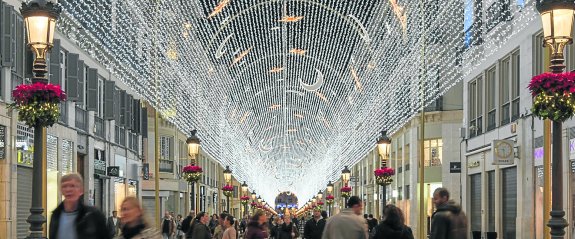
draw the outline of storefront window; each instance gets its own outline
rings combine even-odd
[[[488,213],[487,211],[488,220],[487,231],[491,232],[495,232],[495,213],[496,215],[495,208],[495,190],[496,192],[495,185],[495,171],[489,171],[488,173],[487,171],[488,183]]]
[[[441,166],[442,162],[442,139],[435,139],[431,140],[426,140],[424,143],[424,149],[425,165],[426,167],[435,166]]]
[[[470,227],[472,232],[477,231],[481,231],[482,222],[481,221],[481,212],[482,214],[481,205],[482,198],[481,187],[481,173],[469,176],[470,182],[470,211],[469,215],[470,221]]]
[[[58,182],[58,173],[59,175],[58,166],[58,138],[51,135],[47,135],[46,149],[47,157],[47,193],[46,197],[47,207],[47,225],[49,225],[52,212],[58,205],[60,201],[58,198],[59,191]]]
[[[122,207],[121,206],[121,205],[126,196],[126,185],[123,178],[117,178],[114,182],[115,202],[116,210]]]
[[[502,238],[516,238],[516,228],[517,206],[517,167],[512,167],[501,170],[502,184],[502,228],[503,232]]]

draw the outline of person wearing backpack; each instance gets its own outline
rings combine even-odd
[[[374,239],[386,239],[390,238],[397,239],[414,239],[414,237],[411,228],[405,225],[405,222],[403,213],[400,209],[393,205],[389,204],[384,207],[383,212],[383,216],[384,218],[379,225],[378,225],[372,230],[375,230]]]

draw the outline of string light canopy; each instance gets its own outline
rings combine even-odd
[[[488,47],[463,52],[464,9],[459,0],[437,1],[415,1],[393,0],[336,1],[330,0],[223,0],[218,2],[205,0],[177,1],[99,0],[85,1],[61,0],[63,14],[57,29],[107,68],[109,73],[130,87],[161,112],[162,116],[183,130],[197,129],[202,142],[202,151],[232,169],[237,180],[246,181],[266,199],[271,200],[281,191],[292,191],[304,198],[312,197],[329,180],[337,180],[341,167],[354,164],[373,149],[373,140],[383,128],[392,133],[413,116],[422,106],[422,92],[425,104],[432,103],[537,16],[531,5],[507,9],[514,19],[513,24],[497,24],[494,30],[502,36],[484,42]],[[263,171],[273,177],[261,177]]]

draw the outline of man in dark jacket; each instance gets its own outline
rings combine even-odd
[[[432,217],[431,226],[430,239],[467,239],[467,219],[464,212],[462,211],[461,206],[452,201],[449,200],[449,193],[447,189],[443,188],[437,188],[433,195],[433,202],[437,208]]]
[[[325,219],[321,218],[321,210],[317,209],[314,209],[313,216],[314,217],[306,222],[304,229],[304,239],[320,239],[322,238],[322,234],[326,223]]]
[[[109,229],[110,238],[112,238],[116,235],[120,228],[120,221],[118,217],[117,216],[117,211],[113,211],[112,214],[112,216],[108,218],[107,225],[108,231]]]
[[[192,209],[188,215],[182,222],[181,230],[185,233],[187,233],[189,231],[191,224],[192,223],[195,216],[195,213]]]
[[[60,186],[61,192],[65,199],[52,213],[49,228],[50,228],[49,239],[110,239],[109,231],[106,226],[106,218],[100,211],[95,208],[83,204],[82,200],[83,190],[83,180],[79,174],[72,173],[62,177]]]
[[[373,214],[369,214],[368,217],[368,231],[371,233],[376,226],[378,225],[378,221],[373,216]]]

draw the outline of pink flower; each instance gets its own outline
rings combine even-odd
[[[185,173],[202,173],[203,171],[203,170],[200,166],[194,165],[187,165],[189,166],[185,166],[182,171]]]
[[[336,198],[334,196],[330,194],[330,196],[329,194],[326,198],[326,200],[333,200]]]
[[[222,191],[234,191],[234,187],[231,185],[226,185],[222,187]]]
[[[384,167],[384,168],[377,169],[374,171],[374,175],[378,177],[386,176],[387,177],[395,175],[395,172],[393,168],[388,167]]]
[[[352,188],[348,186],[345,186],[341,188],[340,191],[343,192],[351,192],[352,190]]]

